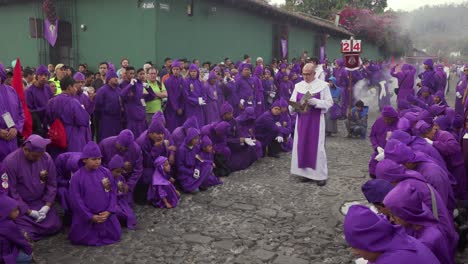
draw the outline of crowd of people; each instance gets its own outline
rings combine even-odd
[[[425,70],[417,76],[414,65],[403,64],[400,71],[391,73],[398,79],[399,87],[396,110],[391,106],[384,106],[380,115],[371,128],[370,139],[373,150],[369,163],[369,173],[372,179],[362,184],[362,191],[369,203],[373,204],[378,213],[372,212],[370,208],[360,205],[352,206],[345,218],[344,229],[346,240],[358,255],[372,263],[439,263],[450,264],[455,263],[455,256],[457,249],[462,250],[466,247],[467,235],[466,201],[468,197],[468,184],[465,166],[463,138],[467,131],[466,108],[468,65],[463,66],[455,92],[455,108],[450,107],[445,99],[447,84],[447,76],[440,70],[442,66],[438,65],[434,67],[432,59],[427,59],[424,63]]]
[[[66,225],[70,226],[68,237],[72,244],[95,246],[111,244],[120,241],[122,226],[133,231],[138,223],[132,207],[136,204],[150,204],[158,208],[175,208],[182,193],[195,193],[223,183],[220,178],[245,169],[263,157],[278,158],[281,152],[292,152],[291,173],[322,186],[327,184],[328,173],[324,139],[338,132],[337,120],[345,120],[348,136],[366,138],[368,106],[353,96],[351,87],[361,80],[376,89],[382,117],[373,125],[370,137],[374,149],[369,166],[370,176],[393,183],[409,179],[422,209],[433,209],[437,200],[437,214],[423,214],[434,224],[427,229],[438,233],[437,241],[446,241],[443,249],[423,241],[443,263],[453,263],[453,253],[458,240],[449,211],[455,209],[455,199],[465,199],[466,183],[461,155],[460,136],[464,131],[464,115],[457,115],[445,102],[445,86],[438,82],[440,73],[427,61],[427,70],[420,75],[422,82],[415,86],[416,68],[406,63],[402,66],[366,61],[358,71],[348,71],[340,58],[332,66],[304,54],[299,59],[275,61],[266,66],[260,57],[253,64],[249,55],[234,64],[228,57],[218,64],[196,60],[166,58],[160,70],[149,61],[140,68],[131,67],[128,59],[123,59],[118,69],[110,62],[99,63],[97,73],[91,72],[86,64],[80,64],[77,72],[63,64],[23,68],[22,76],[14,76],[0,64],[0,146],[0,173],[2,180],[0,200],[0,220],[7,229],[0,228],[1,257],[8,264],[31,259],[31,242],[53,235]],[[390,106],[390,85],[394,76],[398,81],[398,112]],[[14,78],[23,77],[25,103],[10,85]],[[32,135],[22,134],[27,116],[25,110],[31,113]],[[405,231],[418,238],[425,234],[419,226]],[[466,78],[462,77],[457,94],[465,97]],[[373,201],[393,212],[392,206],[383,201]],[[373,251],[356,245],[352,246],[362,250]],[[396,180],[389,176],[402,176]]]

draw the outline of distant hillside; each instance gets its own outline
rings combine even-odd
[[[403,29],[408,31],[413,41],[414,46],[419,49],[425,49],[427,53],[436,55],[439,54],[444,57],[448,57],[450,53],[460,51],[464,55],[468,55],[468,1],[458,5],[453,4],[428,7],[426,6],[411,12],[399,12]]]

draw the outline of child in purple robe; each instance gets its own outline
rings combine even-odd
[[[54,95],[47,81],[50,77],[50,73],[45,65],[40,65],[36,71],[36,79],[25,91],[25,98],[27,106],[32,116],[33,122],[33,133],[43,136],[46,136],[47,131],[46,116],[46,108],[48,102]]]
[[[227,176],[232,172],[227,164],[227,160],[229,160],[231,156],[231,152],[228,145],[227,138],[227,134],[230,127],[230,123],[223,121],[211,126],[208,134],[213,143],[214,155],[214,159],[215,164],[214,169],[214,173],[219,177]]]
[[[133,230],[136,228],[136,217],[132,208],[129,203],[129,198],[127,197],[129,194],[128,186],[125,178],[122,174],[124,171],[124,161],[122,157],[116,154],[110,161],[108,167],[113,177],[114,187],[117,192],[117,204],[115,213],[121,224],[127,227],[128,229]]]
[[[371,143],[374,150],[369,162],[369,174],[375,178],[375,168],[378,162],[375,158],[376,158],[379,153],[378,148],[384,149],[389,136],[391,131],[395,130],[398,122],[398,114],[394,108],[390,106],[385,106],[382,111],[381,117],[376,120],[371,129],[370,138]]]
[[[127,196],[131,205],[133,205],[133,196],[135,188],[143,173],[143,155],[140,147],[135,140],[132,131],[125,129],[120,132],[118,136],[109,137],[101,141],[99,145],[103,155],[102,160],[103,166],[108,166],[109,163],[112,157],[117,154],[124,158],[124,167],[125,169],[123,175],[125,176],[129,190],[130,195]]]
[[[200,189],[206,189],[206,188],[214,185],[212,172],[213,170],[213,162],[203,160],[200,156],[200,132],[194,128],[189,128],[184,143],[179,147],[176,160],[177,164],[177,174],[176,179],[184,192],[191,193],[198,191]]]
[[[204,188],[211,186],[218,185],[223,183],[214,173],[214,169],[216,166],[214,162],[214,150],[212,140],[207,136],[206,135],[202,137],[200,148],[201,146],[201,151],[199,155],[201,159],[205,162],[211,162],[213,167],[212,173],[211,174],[207,179],[204,184]]]
[[[409,94],[410,95],[414,96],[414,77],[416,72],[416,68],[413,65],[409,64],[404,64],[401,68],[401,70],[396,72],[395,70],[398,65],[394,66],[391,70],[390,74],[394,77],[398,79],[398,88],[397,101],[399,102],[402,100],[406,100]]]
[[[164,83],[168,94],[168,98],[167,105],[164,112],[167,122],[167,126],[168,130],[172,132],[176,128],[182,125],[185,119],[184,113],[185,103],[184,80],[181,74],[182,64],[178,61],[174,61],[171,66],[170,71],[170,76]]]
[[[72,216],[72,223],[69,234],[69,238],[72,243],[78,245],[99,246],[113,244],[119,241],[121,236],[121,227],[118,219],[116,215],[117,209],[117,192],[111,172],[100,164],[102,155],[98,145],[94,142],[89,142],[84,148],[80,160],[82,167],[72,176],[70,184],[70,197]]]
[[[53,205],[56,196],[57,190],[56,169],[53,161],[49,154],[45,152],[47,145],[50,144],[50,140],[33,134],[23,143],[22,147],[13,152],[6,157],[3,163],[6,172],[1,175],[9,181],[9,196],[16,200],[19,204],[20,216],[16,219],[16,223],[21,229],[25,231],[32,240],[36,241],[56,233],[61,229],[62,225],[58,214]]]
[[[450,244],[447,237],[443,235],[443,232],[438,225],[438,216],[433,214],[431,210],[423,202],[422,195],[418,192],[416,188],[409,183],[401,183],[394,187],[386,196],[383,202],[387,208],[391,211],[391,215],[390,220],[394,223],[403,227],[407,234],[419,240],[431,250],[441,263],[453,264],[455,249],[449,247]]]
[[[419,74],[418,76],[421,80],[421,82],[417,84],[420,87],[427,87],[430,94],[434,94],[437,90],[435,78],[435,72],[433,69],[433,61],[432,59],[428,59],[423,62],[425,71]],[[418,93],[418,95],[422,92],[422,88]]]
[[[236,106],[234,110],[234,115],[237,116],[242,112],[243,112],[246,107],[250,106],[254,106],[255,102],[254,92],[255,88],[254,80],[251,76],[251,65],[247,63],[243,63],[240,67],[239,71],[240,75],[236,80],[236,99],[238,100],[235,105]]]
[[[385,206],[383,202],[386,195],[392,190],[394,186],[389,182],[385,180],[379,179],[372,179],[369,180],[361,186],[361,189],[368,202],[373,204],[375,206],[379,213],[384,214],[385,212]]]
[[[31,263],[32,259],[32,247],[25,237],[25,236],[21,231],[19,226],[14,222],[20,214],[17,201],[9,197],[5,194],[0,194],[0,263],[10,264],[23,263]]]
[[[428,107],[434,103],[433,97],[430,93],[430,89],[427,87],[422,87],[419,92],[421,93],[419,94],[417,99],[421,101],[424,105]]]
[[[376,264],[398,263],[401,264],[422,263],[441,264],[430,250],[423,244],[414,238],[407,235],[402,227],[391,224],[384,216],[375,214],[367,207],[360,205],[352,205],[349,209],[344,221],[343,227],[346,241],[352,248],[354,254],[360,256],[371,263]]]
[[[270,108],[271,104],[276,100],[277,96],[277,89],[275,85],[274,79],[270,70],[265,68],[264,73],[264,77],[262,81],[262,87],[263,85],[265,107],[266,107]]]
[[[166,157],[161,156],[155,159],[154,164],[155,169],[153,175],[151,186],[148,191],[147,195],[147,199],[154,207],[161,208],[166,208],[170,209],[176,207],[178,203],[180,197],[180,193],[176,189],[173,184],[176,180],[170,176],[171,170],[171,165]]]
[[[262,73],[263,75],[263,70],[262,66],[256,66],[253,76],[255,91],[254,89],[255,105],[255,109],[256,117],[260,116],[265,111],[264,104],[265,106],[264,99],[264,94],[263,96],[264,91],[262,79],[263,79]]]
[[[199,125],[201,126],[205,124],[205,111],[207,107],[208,102],[207,95],[202,83],[199,78],[200,74],[198,67],[193,63],[189,68],[189,75],[184,84],[185,94],[185,109],[186,115],[196,118]]]
[[[69,184],[71,177],[79,168],[79,159],[81,155],[81,152],[68,152],[61,154],[55,159],[55,163],[57,174],[57,195],[56,199],[64,210],[66,215],[69,210]]]
[[[197,121],[196,117],[192,116],[188,118],[187,119],[182,126],[176,128],[172,133],[172,138],[174,142],[174,144],[178,147],[183,143],[186,136],[189,128],[194,128],[199,129],[199,125]]]
[[[215,73],[214,72],[210,72],[209,76],[204,88],[207,98],[205,109],[205,123],[199,123],[200,127],[201,126],[205,124],[210,124],[214,122],[218,122],[220,118],[219,115],[219,97],[224,95],[218,94],[217,87],[217,77]]]
[[[281,147],[282,151],[287,152],[291,152],[293,148],[293,139],[292,137],[294,133],[294,129],[292,119],[289,110],[287,101],[283,98],[279,99],[279,104],[281,112],[280,117],[280,121],[279,121],[283,128],[287,129],[287,133],[282,134],[283,138],[284,138],[284,142],[281,143]],[[286,130],[283,131],[286,132]]]
[[[286,74],[285,74],[280,78],[279,83],[279,89],[278,87],[279,98],[283,98],[287,100],[289,100],[294,89],[294,84],[289,80],[289,76]],[[279,73],[280,75],[282,74],[280,73]]]

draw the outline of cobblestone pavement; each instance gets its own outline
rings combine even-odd
[[[346,139],[343,123],[340,123],[340,134],[326,139],[330,180],[325,187],[319,187],[312,183],[304,183],[289,174],[290,154],[283,154],[280,159],[265,158],[248,169],[224,179],[225,183],[210,190],[192,195],[184,195],[180,205],[174,209],[158,209],[148,206],[137,206],[136,210],[139,222],[137,231],[124,231],[121,242],[115,245],[103,247],[86,247],[72,246],[63,233],[36,243],[35,252],[39,263],[98,263],[103,264],[114,263],[255,263],[294,264],[321,263],[351,263],[353,258],[343,238],[340,208],[344,202],[363,199],[359,186],[367,179],[367,163],[371,149],[368,140]],[[372,124],[376,114],[370,117],[369,124]],[[460,263],[468,263],[466,256]]]

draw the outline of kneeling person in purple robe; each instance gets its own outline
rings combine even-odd
[[[19,226],[14,222],[19,215],[18,202],[4,194],[0,194],[0,249],[1,247],[0,256],[0,263],[10,264],[21,263],[30,263],[32,260],[31,253],[32,255],[32,247],[21,231]]]
[[[414,238],[407,235],[402,227],[393,225],[383,216],[375,214],[367,207],[360,205],[352,205],[349,209],[344,221],[344,232],[346,241],[353,249],[354,253],[375,264],[384,264],[389,263],[408,264],[419,263],[436,264],[440,263],[431,251],[423,244]]]
[[[49,154],[45,153],[46,146],[51,142],[49,140],[33,134],[24,142],[22,147],[13,152],[6,157],[3,163],[6,172],[1,176],[8,179],[10,183],[9,190],[9,196],[16,200],[19,204],[20,216],[16,221],[17,225],[28,234],[31,239],[36,241],[56,233],[61,229],[62,224],[56,210],[52,206],[55,200],[57,190],[56,169],[53,161]]]
[[[136,217],[133,210],[128,201],[129,190],[125,178],[122,174],[124,171],[124,161],[122,157],[116,154],[110,161],[108,167],[112,174],[115,183],[114,187],[116,188],[117,194],[117,201],[116,214],[119,221],[129,229],[134,230],[137,222]]]
[[[98,145],[94,142],[89,142],[83,150],[80,160],[82,167],[72,176],[70,184],[70,197],[72,216],[72,223],[69,235],[69,239],[73,244],[93,246],[99,246],[111,244],[118,242],[121,236],[121,227],[116,215],[117,207],[117,194],[113,177],[110,171],[101,165],[101,159],[102,155]]]
[[[176,207],[178,203],[180,197],[180,193],[176,189],[174,185],[175,179],[170,176],[171,170],[171,166],[168,159],[163,156],[158,156],[154,162],[154,166],[155,168],[154,172],[151,186],[148,191],[147,196],[148,201],[154,206],[160,208],[168,208],[168,209]]]
[[[279,153],[281,150],[281,143],[285,142],[284,136],[289,134],[289,130],[281,124],[281,114],[280,101],[276,100],[272,105],[270,110],[264,113],[256,120],[255,129],[257,137],[260,141],[263,148],[264,155],[268,155],[270,157],[279,158]]]

